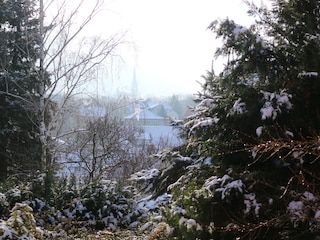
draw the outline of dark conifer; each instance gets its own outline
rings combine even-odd
[[[1,111],[0,122],[0,169],[0,174],[1,178],[5,178],[9,174],[34,172],[39,169],[40,165],[41,148],[38,135],[37,124],[38,104],[39,96],[38,91],[39,81],[37,65],[40,41],[39,34],[39,24],[37,11],[35,1],[26,1],[19,0],[15,1],[0,1],[0,54],[1,58],[0,63],[0,107]]]
[[[302,1],[294,0],[275,0],[271,9],[259,8],[248,2],[250,9],[249,13],[258,19],[249,27],[240,26],[230,19],[214,22],[208,27],[223,41],[222,45],[216,52],[217,57],[225,57],[228,61],[223,72],[217,77],[211,72],[204,76],[203,90],[199,95],[193,114],[184,121],[182,135],[186,138],[185,145],[159,156],[170,163],[154,181],[155,188],[166,189],[173,197],[167,216],[168,221],[175,227],[174,235],[189,239],[199,236],[216,239],[312,239],[319,235],[320,229],[318,224],[320,208],[315,204],[320,196],[319,154],[320,108],[320,43],[320,2],[311,0]],[[183,166],[178,171],[176,166]],[[182,160],[184,165],[178,165]]]

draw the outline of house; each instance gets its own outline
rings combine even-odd
[[[142,131],[138,137],[138,145],[145,143],[154,145],[163,144],[173,146],[178,145],[183,142],[178,136],[178,130],[170,125],[169,119],[174,118],[179,115],[167,104],[160,103],[156,103],[146,100],[148,101],[138,101],[133,104],[129,107],[130,114],[125,117],[125,121],[132,123],[140,127]],[[165,110],[169,110],[168,112]]]
[[[158,115],[147,109],[136,109],[135,112],[131,113],[129,116],[125,117],[126,120],[130,120],[132,121],[138,125],[151,126],[149,125],[158,126],[163,126],[167,125],[167,121],[165,118]]]

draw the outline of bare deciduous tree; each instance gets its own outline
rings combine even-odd
[[[125,124],[124,121],[116,117],[106,115],[105,117],[87,121],[87,131],[79,132],[75,140],[76,152],[81,165],[89,175],[89,182],[105,173],[111,177],[113,174],[122,174],[119,170],[119,165],[123,166],[129,163],[135,140],[135,134],[137,133],[137,129],[132,125]]]
[[[121,182],[127,180],[134,172],[151,167],[157,164],[150,156],[158,152],[159,150],[169,146],[170,141],[165,138],[158,142],[144,141],[144,133],[142,128],[131,121],[127,121],[120,115],[126,105],[126,101],[120,100],[112,102],[110,99],[106,106],[101,106],[97,109],[90,105],[87,109],[99,114],[87,112],[81,116],[77,116],[78,120],[77,127],[78,133],[67,139],[68,144],[64,148],[59,159],[62,167],[61,174],[74,174],[88,177],[88,181],[92,181],[102,176],[109,179],[113,179]]]
[[[40,78],[39,89],[40,98],[39,107],[40,116],[39,123],[39,131],[42,148],[42,156],[43,170],[46,171],[50,170],[53,164],[50,157],[52,148],[56,140],[63,134],[61,130],[63,123],[63,116],[66,112],[66,106],[68,101],[75,95],[80,93],[83,89],[84,84],[91,80],[95,79],[97,70],[99,65],[108,58],[113,56],[115,50],[123,41],[125,33],[116,34],[111,36],[107,39],[103,39],[98,37],[83,37],[82,33],[93,19],[103,7],[103,0],[96,0],[88,10],[84,0],[80,0],[73,4],[74,7],[68,7],[71,3],[65,0],[59,1],[52,0],[46,1],[40,0],[40,31],[41,39],[39,69],[39,74]],[[50,102],[56,95],[62,95],[63,99],[59,103],[54,109],[51,119],[46,119],[46,114],[50,106]],[[55,9],[55,13],[46,18],[45,13],[49,12],[49,9]],[[84,10],[88,14],[84,16],[81,14]],[[50,72],[50,76],[45,75]]]

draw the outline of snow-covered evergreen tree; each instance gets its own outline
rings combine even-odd
[[[165,211],[168,223],[174,227],[173,236],[185,239],[233,239],[237,238],[250,239],[314,239],[320,232],[319,220],[320,212],[319,200],[320,194],[319,183],[319,160],[318,139],[320,127],[319,122],[319,74],[320,1],[273,0],[272,9],[259,8],[250,3],[250,13],[258,19],[251,27],[240,26],[230,19],[214,22],[208,27],[224,42],[215,55],[227,57],[228,61],[224,70],[218,77],[209,71],[204,77],[203,91],[199,94],[194,114],[183,121],[181,134],[187,139],[184,145],[158,155],[168,165],[151,180],[155,196],[165,193],[171,194],[172,198]]]
[[[39,45],[39,22],[37,18],[35,1],[1,1],[0,6],[1,11],[0,22],[0,53],[1,57],[0,68],[0,105],[1,113],[0,120],[1,124],[0,139],[0,174],[3,178],[12,173],[28,173],[39,169],[40,163],[41,148],[38,136],[37,124],[38,92],[38,83],[39,79],[36,64],[38,59]]]

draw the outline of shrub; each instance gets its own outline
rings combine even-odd
[[[16,203],[11,211],[9,219],[5,221],[3,220],[0,221],[0,235],[1,239],[16,239],[14,240],[23,239],[30,239],[28,240],[37,239],[41,239],[43,235],[43,231],[36,226],[36,222],[34,217],[32,208],[26,204]]]

